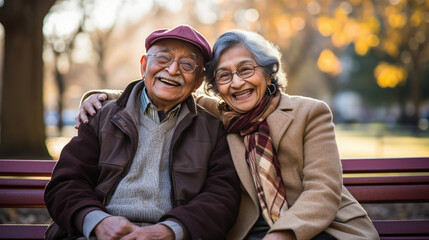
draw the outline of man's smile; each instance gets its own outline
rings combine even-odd
[[[158,80],[166,84],[174,86],[180,86],[180,83],[176,82],[176,81],[164,78],[159,77]]]

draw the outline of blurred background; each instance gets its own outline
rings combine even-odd
[[[235,28],[256,31],[278,45],[283,55],[284,67],[288,75],[288,85],[285,91],[292,95],[303,95],[320,99],[328,103],[334,115],[341,158],[366,157],[408,157],[429,156],[429,0],[264,0],[143,0],[63,0],[17,1],[0,0],[0,56],[0,65],[2,98],[0,155],[19,158],[35,157],[57,159],[64,144],[78,132],[74,128],[74,119],[82,94],[88,90],[105,88],[122,89],[131,81],[139,78],[139,58],[145,53],[144,44],[145,37],[154,29],[174,27],[179,24],[189,24],[200,31],[213,44],[221,33]]]
[[[0,0],[0,104],[0,158],[57,159],[62,148],[77,132],[74,128],[74,120],[81,97],[87,90],[104,88],[123,89],[129,82],[139,78],[139,59],[145,53],[144,40],[154,29],[175,27],[180,24],[188,24],[199,30],[213,45],[220,33],[236,28],[258,32],[278,45],[283,55],[283,63],[288,76],[288,85],[284,92],[293,95],[303,95],[320,99],[328,103],[333,112],[341,158],[374,157],[428,157],[429,151],[429,0],[229,0],[36,0]],[[428,218],[429,204],[394,204],[381,207],[377,205],[364,205],[372,219],[382,219],[391,214],[396,218]],[[0,222],[50,222],[47,210],[22,210],[1,209]]]

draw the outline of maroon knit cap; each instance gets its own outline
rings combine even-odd
[[[180,40],[185,41],[194,45],[199,48],[203,56],[205,61],[211,60],[211,48],[207,40],[196,30],[188,25],[181,25],[173,29],[163,29],[157,30],[153,32],[146,38],[145,45],[146,51],[157,41],[163,39],[176,39]]]

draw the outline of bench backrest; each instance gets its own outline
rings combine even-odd
[[[387,203],[410,202],[429,202],[429,157],[427,158],[394,158],[356,159],[342,159],[344,178],[344,184],[360,203]],[[8,160],[0,159],[0,208],[16,207],[23,208],[45,207],[43,199],[43,191],[50,177],[56,161],[42,160]],[[373,221],[382,239],[429,239],[429,220],[411,220],[379,220]],[[43,234],[46,225],[0,225],[0,239],[29,239],[25,236],[34,236],[34,239],[43,239]]]
[[[429,158],[391,158],[341,159],[344,175],[344,184],[357,200],[362,203],[381,203],[404,202],[429,202]],[[49,179],[56,162],[51,160],[10,160],[0,159],[0,207],[44,207],[43,194],[43,190]]]
[[[56,161],[48,160],[10,160],[0,159],[0,207],[4,208],[9,207],[30,208],[45,207],[43,196],[44,189],[49,180]]]
[[[387,203],[410,202],[429,202],[429,158],[377,158],[371,159],[342,159],[342,163],[344,176],[343,180],[346,187],[360,203]]]

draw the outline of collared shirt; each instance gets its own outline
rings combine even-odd
[[[141,109],[143,114],[152,120],[159,125],[161,123],[168,120],[178,116],[179,113],[181,108],[181,104],[178,104],[170,110],[167,114],[163,111],[158,111],[157,109],[148,97],[145,86],[142,91],[141,98]]]

